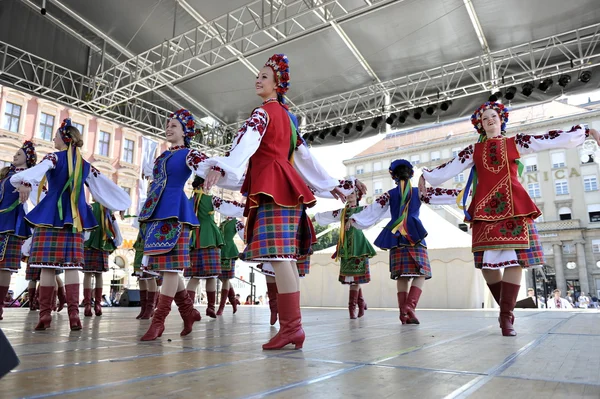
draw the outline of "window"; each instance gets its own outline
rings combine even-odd
[[[364,173],[364,167],[363,165],[359,165],[357,166],[356,167],[356,175],[359,175]]]
[[[129,187],[121,187],[127,194],[131,199],[131,188]],[[125,213],[128,215],[132,214],[131,209],[130,207],[129,209],[127,209]],[[133,205],[133,200],[132,203]]]
[[[135,144],[133,140],[125,139],[124,138],[123,154],[122,159],[123,161],[128,163],[133,164],[134,158],[134,144]]]
[[[592,240],[592,249],[593,253],[600,253],[600,240]]]
[[[85,125],[74,122],[72,122],[72,125],[77,128],[81,135],[83,136],[84,130],[84,126]]]
[[[374,181],[373,187],[374,193],[375,195],[379,195],[383,193],[382,181],[377,181],[375,183]]]
[[[453,148],[452,151],[452,156],[453,158],[458,156],[458,154],[461,150],[461,148],[459,147],[455,148]]]
[[[566,180],[556,180],[555,183],[555,191],[556,195],[568,195],[569,193],[568,184]]]
[[[598,190],[598,186],[597,179],[596,175],[588,175],[583,177],[584,185],[584,191],[594,191]]]
[[[39,136],[40,138],[47,141],[51,141],[53,136],[53,131],[55,116],[42,112],[40,113]]]
[[[571,243],[570,244],[566,244],[562,245],[562,253],[565,254],[574,254],[575,252],[575,245]]]
[[[526,158],[525,157],[523,164],[524,162],[526,172],[534,172],[538,170],[537,167],[537,156],[531,156]]]
[[[416,165],[420,163],[420,156],[418,155],[412,155],[410,159],[410,162],[412,165]]]
[[[109,156],[110,141],[111,137],[110,133],[99,131],[99,136],[97,154],[107,157]]]
[[[461,173],[455,176],[454,178],[454,182],[457,183],[464,182],[465,178],[464,174],[462,171]]]
[[[549,243],[542,243],[543,253],[546,255],[553,255],[553,245]]]
[[[0,168],[7,167],[7,166],[11,166],[12,164],[12,162],[10,161],[0,161]]]
[[[600,222],[600,204],[589,204],[587,208],[590,222]]]
[[[4,129],[13,132],[18,133],[21,113],[22,107],[19,105],[9,102],[7,102],[6,105],[4,125]]]
[[[553,168],[561,168],[566,166],[565,158],[565,154],[566,153],[562,152],[551,153],[552,167]]]
[[[538,183],[529,183],[527,186],[528,193],[531,198],[540,198],[541,196],[540,184]]]
[[[562,220],[571,220],[572,218],[571,213],[571,209],[568,207],[561,207],[559,210],[559,219]]]
[[[432,161],[436,161],[441,159],[441,156],[440,151],[432,151],[430,155],[430,160]]]
[[[373,165],[373,169],[374,171],[378,171],[381,170],[382,166],[382,163],[380,162],[375,162]]]

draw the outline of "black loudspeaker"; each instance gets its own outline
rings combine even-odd
[[[1,329],[0,331],[0,378],[1,378],[8,373],[13,369],[18,366],[19,360],[16,354],[8,340]]]
[[[140,306],[140,291],[135,289],[134,290],[130,289],[124,289],[120,297],[119,302],[119,306],[124,307],[131,307]]]
[[[524,299],[517,302],[516,303],[515,308],[537,308],[537,304],[536,306],[535,301],[532,297],[528,297]]]

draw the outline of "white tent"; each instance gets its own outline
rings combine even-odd
[[[419,303],[419,308],[433,308],[456,309],[481,308],[486,298],[485,283],[480,272],[474,268],[471,250],[471,236],[453,225],[437,214],[427,206],[422,206],[421,211],[421,219],[429,234],[426,240],[433,277],[425,283],[423,294]],[[339,265],[331,257],[335,250],[335,246],[316,252],[311,258],[311,270],[309,275],[301,281],[301,300],[303,306],[347,306],[349,289],[338,282]],[[397,307],[396,284],[389,277],[389,253],[378,249],[375,257],[371,259],[371,282],[362,287],[365,298],[371,307]],[[364,232],[369,241],[373,242],[382,229],[390,220],[386,219]]]

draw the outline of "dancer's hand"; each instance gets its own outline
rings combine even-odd
[[[31,186],[24,185],[20,185],[19,188],[14,191],[15,192],[19,192],[19,199],[20,203],[26,203],[32,190]]]
[[[357,187],[362,195],[368,194],[367,193],[367,188],[365,184],[360,181],[361,180],[356,179],[355,182],[356,187]]]
[[[590,136],[594,137],[593,138],[600,147],[600,133],[595,129],[590,128],[589,131]]]
[[[121,210],[123,211],[120,211],[119,213],[121,220],[124,220],[125,218],[125,211]]]
[[[423,175],[422,174],[420,178],[418,184],[419,196],[422,197],[426,194],[426,184],[425,179]]]
[[[205,192],[209,192],[212,187],[212,186],[216,185],[221,178],[222,176],[221,172],[216,170],[210,170],[206,176],[204,183],[204,190]]]
[[[338,199],[344,202],[346,201],[346,198],[344,194],[340,188],[337,187],[330,191],[330,192],[335,199]]]
[[[355,223],[353,219],[350,218],[345,224],[345,230],[347,231],[352,227],[353,227]]]

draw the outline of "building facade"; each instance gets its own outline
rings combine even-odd
[[[564,292],[573,291],[577,297],[581,291],[600,297],[600,212],[599,167],[600,153],[595,142],[589,139],[580,148],[548,150],[524,156],[521,160],[525,167],[520,180],[543,214],[536,222],[540,233],[546,259],[546,265],[543,270],[547,280],[545,285],[542,272],[528,273],[527,286],[537,285],[539,293],[558,287]],[[400,158],[410,160],[415,167],[416,178],[420,177],[420,168],[440,165],[458,154],[463,149],[476,141],[477,136],[468,120],[425,129],[386,135],[384,139],[345,163],[348,175],[355,175],[365,182],[370,193],[365,202],[371,203],[376,197],[392,188],[394,184],[389,176],[388,167],[391,161]],[[568,130],[574,125],[579,124],[600,129],[600,111],[591,111],[557,102],[511,111],[507,135],[511,136],[517,133],[540,134],[552,129]],[[467,229],[462,219],[462,212],[456,207],[437,207],[436,211],[460,228]],[[445,188],[463,188],[469,176],[470,168],[444,184]]]

